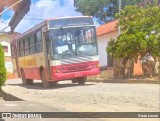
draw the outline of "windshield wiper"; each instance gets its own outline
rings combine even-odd
[[[63,32],[63,34],[67,35],[66,34],[66,32],[65,32],[63,27],[58,28]]]

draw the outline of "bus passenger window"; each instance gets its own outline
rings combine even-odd
[[[23,40],[21,40],[19,41],[20,45],[19,43],[20,49],[19,50],[20,56],[24,56],[24,45]]]
[[[29,38],[29,46],[30,54],[34,54],[35,52],[35,38],[33,33]]]
[[[37,32],[36,33],[36,52],[41,52],[42,50],[42,33],[43,32],[39,31]]]
[[[29,53],[29,44],[28,37],[26,37],[25,40],[25,55],[28,55]]]

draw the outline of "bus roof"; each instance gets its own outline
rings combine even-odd
[[[62,17],[54,18],[50,18],[46,19],[37,25],[33,27],[25,32],[21,34],[17,37],[15,39],[17,40],[21,38],[24,38],[22,37],[30,33],[31,32],[33,32],[42,27],[46,25],[47,25],[48,21],[60,19],[73,18],[88,18],[86,17],[92,18],[92,16],[70,16],[68,17]]]
[[[51,18],[46,19],[47,21],[60,19],[73,18],[84,18],[88,17],[93,18],[92,16],[66,16],[68,17],[63,17]]]

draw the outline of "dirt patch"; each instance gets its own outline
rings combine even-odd
[[[137,84],[141,84],[139,83],[144,84],[160,84],[160,79],[156,78],[150,78],[152,79],[148,78],[139,78],[125,79],[112,79],[98,78],[88,78],[87,81],[90,82],[94,82],[109,83],[122,83]]]

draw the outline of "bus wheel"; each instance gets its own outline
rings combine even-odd
[[[33,79],[26,79],[25,76],[24,71],[21,72],[22,76],[22,83],[25,85],[32,85],[33,83]]]
[[[79,85],[84,85],[86,83],[87,77],[81,77],[76,79],[78,80],[77,81]]]
[[[73,82],[71,83],[78,83],[77,78],[75,79],[70,80]]]
[[[52,82],[48,81],[44,70],[42,70],[41,74],[41,78],[43,86],[47,88],[52,87]]]

